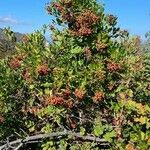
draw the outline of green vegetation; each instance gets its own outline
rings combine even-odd
[[[79,0],[56,0],[49,3],[46,8],[49,14],[54,16],[53,24],[50,26],[52,42],[49,46],[45,45],[45,27],[40,31],[30,34],[24,36],[21,42],[15,42],[15,53],[12,55],[0,60],[0,118],[0,140],[4,140],[10,137],[10,140],[22,139],[23,143],[27,150],[32,145],[34,149],[53,150],[97,150],[101,149],[124,150],[147,150],[150,146],[150,126],[149,75],[149,60],[144,54],[138,37],[131,38],[128,32],[117,27],[117,17],[105,14],[103,6],[99,4],[94,0],[83,1]],[[27,144],[27,137],[47,133],[58,133],[54,138],[46,138],[41,141],[32,140],[33,144]],[[6,33],[11,37],[10,33]]]

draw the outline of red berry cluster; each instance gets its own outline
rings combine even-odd
[[[68,99],[71,94],[71,90],[68,88],[67,88],[62,92],[64,93],[62,93],[64,98],[67,99]]]
[[[89,36],[93,33],[92,26],[98,22],[99,18],[100,17],[97,17],[95,13],[94,13],[90,10],[83,10],[85,11],[80,14],[82,15],[77,16],[75,20],[75,25],[72,33],[74,33],[74,35],[79,36]]]
[[[96,92],[93,98],[92,98],[94,102],[97,102],[95,103],[100,102],[103,100],[104,96],[104,92],[100,91],[98,92]]]
[[[65,9],[64,8],[61,4],[57,3],[53,3],[52,6],[53,7],[58,11],[61,12]]]
[[[27,107],[27,109],[24,105],[21,110],[21,112],[25,114],[29,113],[34,115],[34,116],[38,115],[36,114],[39,113],[41,109],[41,107],[37,106]]]
[[[72,108],[74,106],[74,102],[73,101],[69,99],[71,95],[71,90],[68,88],[67,87],[64,91],[63,89],[62,96],[65,100],[64,102],[64,106],[68,108]]]
[[[0,124],[1,124],[5,121],[4,117],[0,116]]]
[[[64,99],[62,97],[56,96],[52,96],[54,97],[47,97],[45,100],[46,105],[50,105],[48,104],[53,105],[64,105],[65,103]]]
[[[39,113],[41,109],[39,107],[33,106],[35,107],[28,108],[28,110],[27,111],[34,115],[38,115],[36,114]]]
[[[46,106],[50,105],[59,106],[63,106],[68,108],[72,108],[74,106],[74,102],[73,101],[69,99],[65,100],[63,97],[59,96],[53,96],[51,97],[45,97],[44,100],[43,105]]]
[[[71,101],[67,101],[65,105],[66,107],[71,108],[74,106],[74,102],[70,100]]]
[[[46,9],[48,13],[48,14],[52,15],[53,14],[52,9],[52,8],[56,9],[59,13],[65,12],[63,11],[69,8],[73,5],[73,1],[71,0],[62,0],[58,3],[54,2],[52,3],[48,3],[47,2]]]
[[[96,43],[96,47],[97,51],[103,52],[103,50],[104,50],[109,46],[101,41],[99,41]]]
[[[21,65],[20,59],[19,61],[17,58],[13,58],[10,62],[9,64],[12,69],[18,69]]]
[[[52,11],[52,7],[57,10],[57,11],[61,13],[59,15],[61,16],[62,20],[63,21],[67,21],[68,23],[69,28],[71,29],[71,33],[76,36],[89,36],[93,33],[92,26],[98,22],[99,18],[93,11],[89,10],[88,9],[83,11],[80,15],[76,16],[71,11],[70,13],[70,9],[67,9],[73,5],[73,1],[71,0],[63,0],[59,3],[52,3],[52,4],[47,6],[47,10],[51,15]]]
[[[85,47],[87,48],[84,48],[84,55],[87,59],[87,60],[91,59],[92,55],[92,53],[89,47]]]
[[[22,75],[24,80],[29,81],[31,80],[29,69],[25,69],[25,71],[24,69]]]
[[[125,150],[136,150],[133,144],[130,143],[126,145]]]
[[[37,68],[37,72],[41,75],[43,76],[48,74],[49,73],[49,69],[47,65],[45,64],[43,65],[39,65]]]
[[[81,89],[76,89],[74,93],[74,94],[79,100],[83,100],[83,99],[85,95],[85,91]]]
[[[77,31],[79,32],[75,35],[82,36],[90,36],[93,32],[91,28],[83,27],[82,27]]]
[[[96,15],[95,13],[94,13],[90,10],[84,10],[82,14],[76,17],[76,27],[78,28],[83,27],[87,27],[88,28],[95,24],[95,22],[96,24],[99,19]]]
[[[91,35],[92,35],[93,31],[91,28],[83,27],[82,27],[77,30],[70,30],[70,33],[75,36],[82,36],[87,37]]]
[[[11,68],[16,69],[18,69],[21,65],[21,60],[22,62],[25,57],[26,57],[23,53],[22,55],[15,56],[15,57],[11,59],[9,64]]]
[[[107,64],[107,69],[111,72],[116,72],[120,70],[121,68],[120,64],[113,62],[111,62]]]

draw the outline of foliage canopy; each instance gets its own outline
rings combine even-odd
[[[40,31],[24,36],[22,42],[16,43],[15,47],[16,51],[14,55],[5,58],[0,60],[0,108],[0,136],[2,140],[13,134],[13,139],[21,135],[23,139],[26,135],[34,135],[40,133],[48,133],[66,130],[78,132],[82,135],[92,135],[106,140],[110,145],[109,149],[128,150],[133,150],[137,149],[146,150],[150,145],[150,121],[148,115],[150,115],[149,90],[148,77],[149,73],[146,69],[148,66],[147,62],[141,51],[139,38],[131,38],[128,32],[117,27],[117,17],[105,14],[103,6],[98,4],[96,0],[56,0],[47,4],[46,8],[48,13],[54,16],[52,23],[48,28],[51,30],[51,36],[52,40],[49,46],[45,46],[45,27]],[[79,150],[90,149],[97,150],[102,148],[101,143],[86,141],[69,136],[65,136],[60,139],[45,139],[42,143],[35,145],[37,149],[49,150],[61,149]]]

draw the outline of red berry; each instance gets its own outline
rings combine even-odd
[[[40,75],[44,75],[43,76],[48,74],[49,73],[49,69],[47,65],[43,64],[45,65],[40,65],[37,67],[37,71]]]

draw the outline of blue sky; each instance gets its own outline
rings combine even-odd
[[[28,1],[20,0],[0,0],[0,28],[7,27],[5,26],[9,26],[15,31],[25,33],[34,31],[35,29],[39,29],[41,28],[43,24],[48,24],[50,21],[50,16],[48,16],[44,8],[45,4],[50,1],[46,0],[26,0]],[[117,16],[118,16],[118,26],[124,29],[127,29],[131,34],[136,35],[140,35],[143,37],[146,32],[150,30],[150,0],[100,0],[98,1],[103,2],[106,6],[105,5],[105,10],[107,13],[111,13]]]

